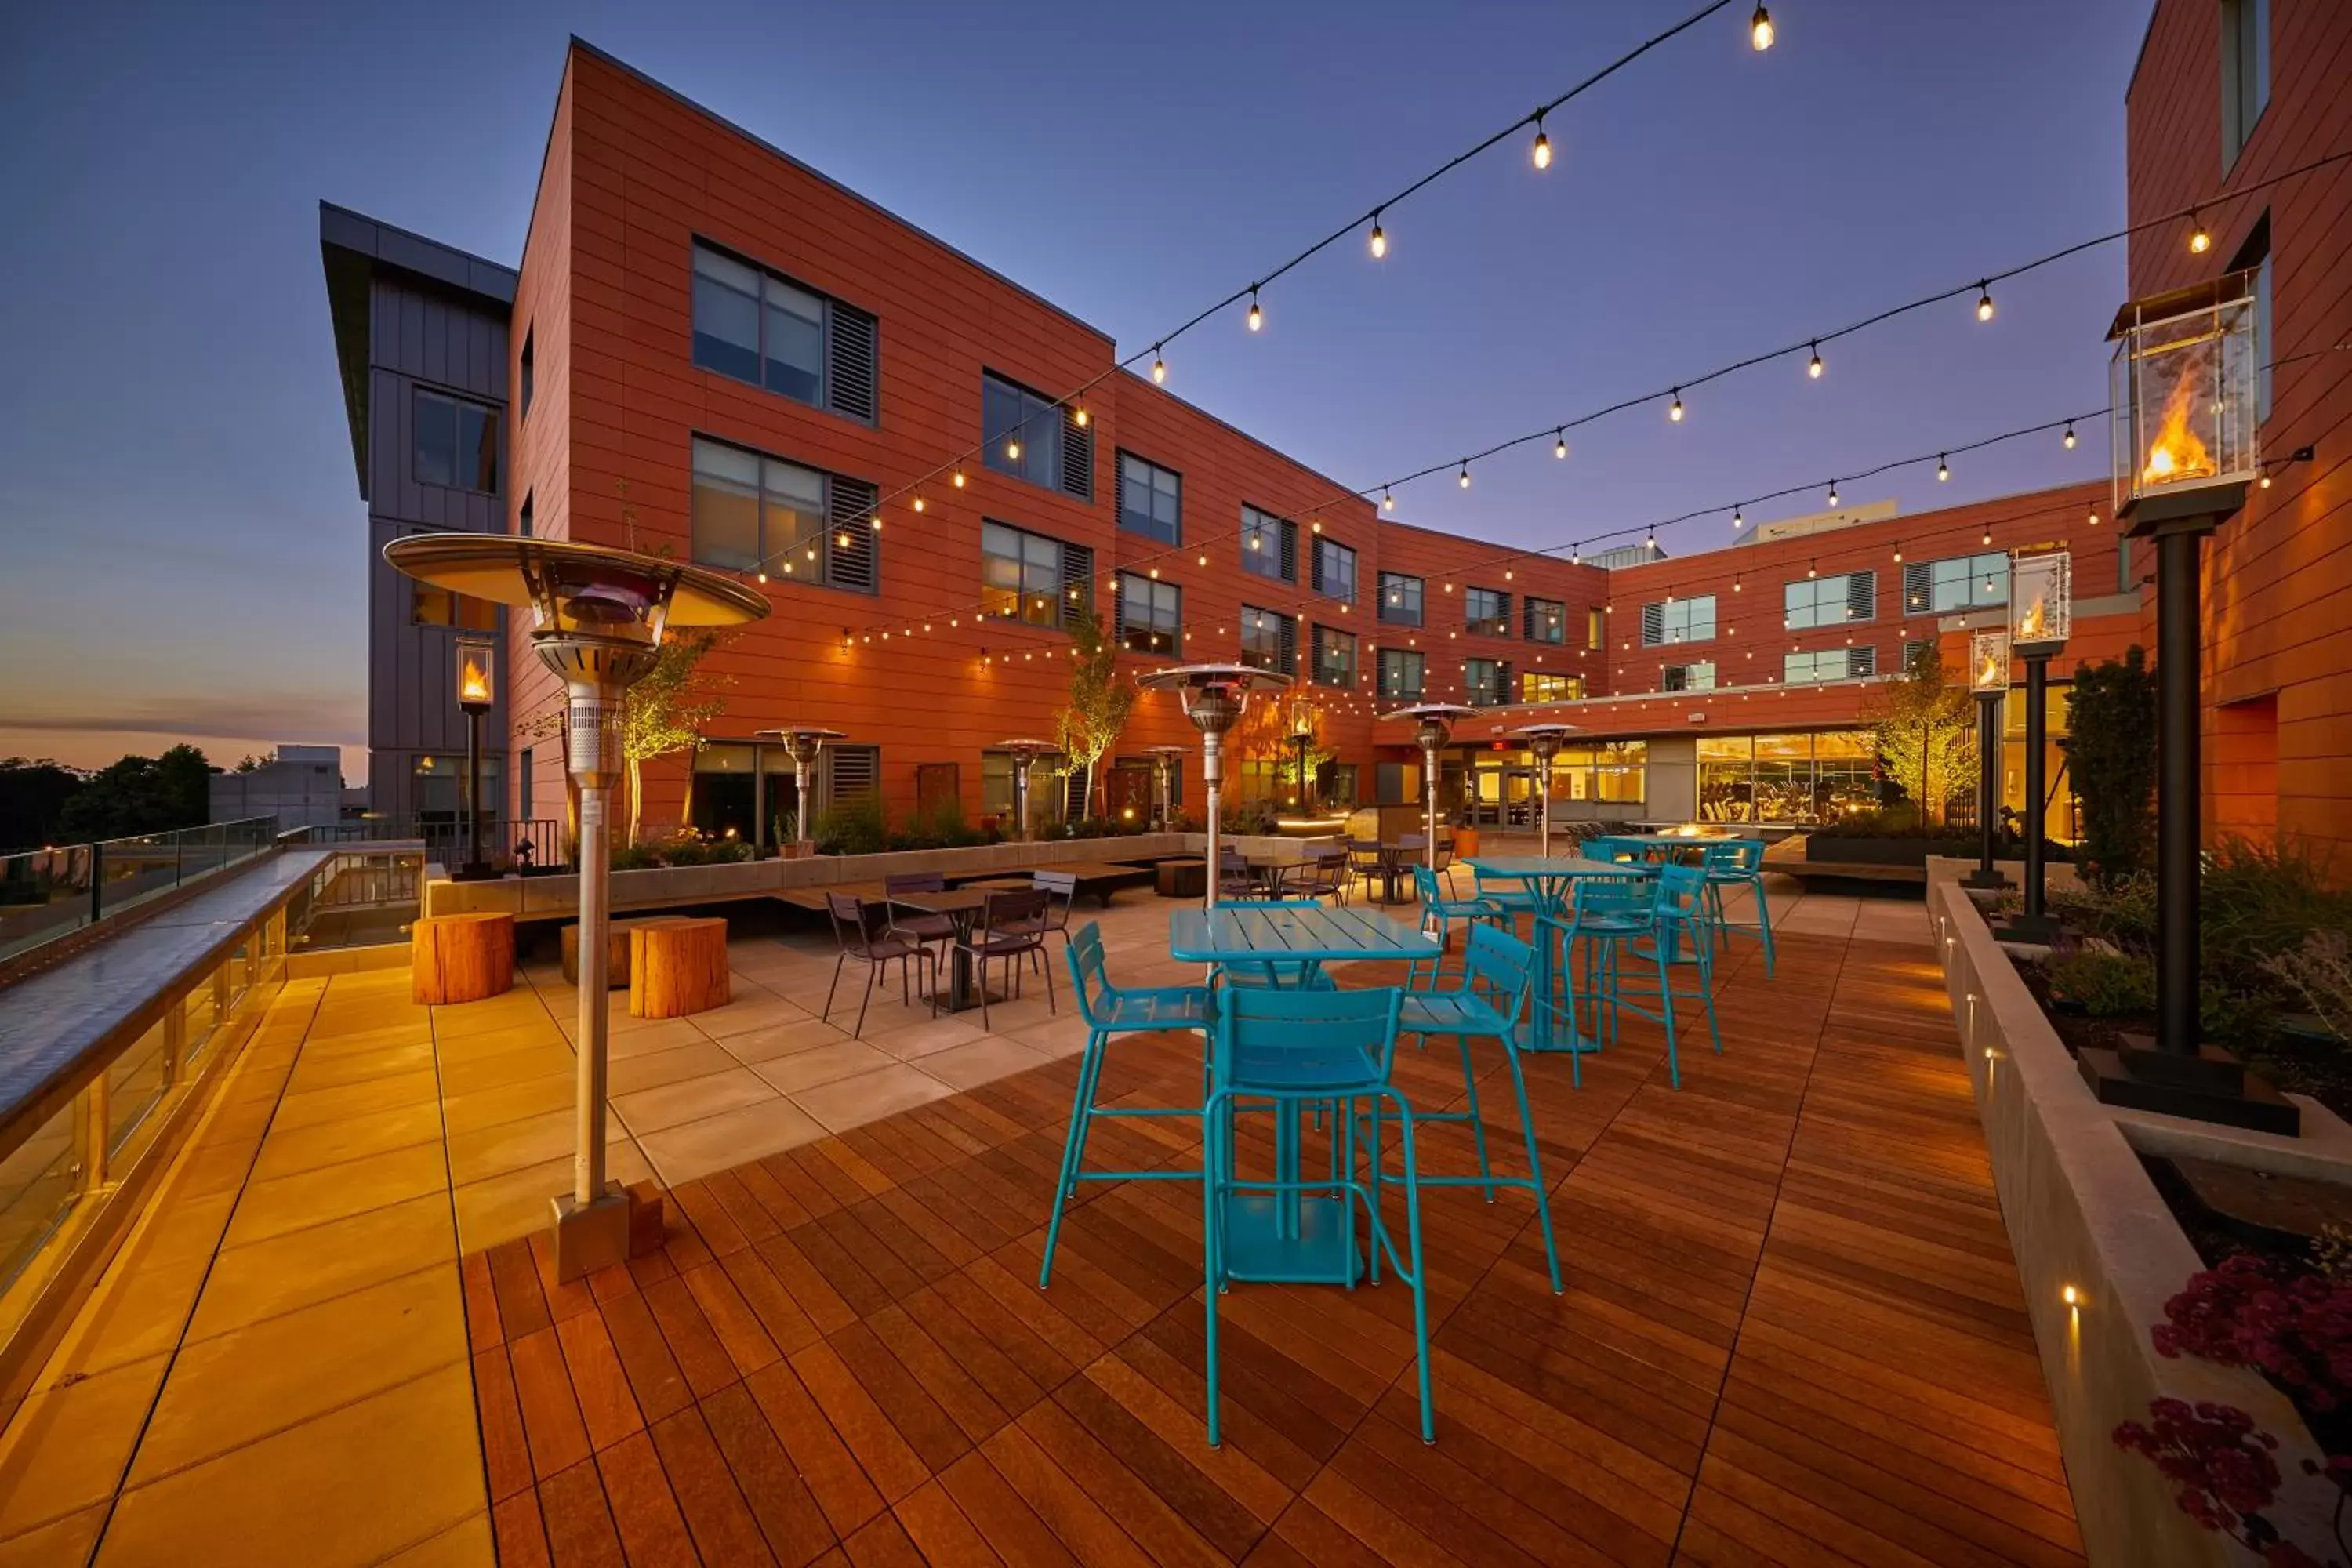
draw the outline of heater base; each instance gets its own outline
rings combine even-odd
[[[572,1194],[552,1200],[555,1273],[559,1282],[567,1282],[612,1266],[625,1263],[631,1253],[633,1197],[619,1183],[607,1182],[604,1194],[593,1203],[582,1205]]]
[[[1971,871],[1958,879],[1960,885],[1972,890],[1988,891],[2004,890],[2015,885],[2004,873],[1997,869],[1988,873],[1979,869]]]
[[[2098,1100],[2105,1103],[2294,1137],[2300,1135],[2300,1108],[2263,1079],[2247,1074],[2242,1063],[2227,1053],[2209,1045],[2194,1058],[2158,1051],[2150,1046],[2127,1043],[2120,1049],[2085,1048],[2079,1053],[2078,1068]]]

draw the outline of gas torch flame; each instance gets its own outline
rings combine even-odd
[[[2017,624],[2017,639],[2029,641],[2038,637],[2043,633],[2047,621],[2047,602],[2045,597],[2037,595]]]
[[[464,662],[460,681],[461,701],[471,703],[488,703],[490,700],[490,691],[487,673],[477,660],[468,656]]]
[[[1989,651],[1981,666],[1977,684],[1981,688],[1989,688],[2003,682],[2005,674],[2000,666],[2000,661]]]
[[[2190,426],[2190,409],[2198,395],[2196,377],[2183,375],[2173,386],[2168,397],[2159,426],[2152,442],[2142,479],[2145,484],[2169,484],[2209,476],[2218,471],[2205,445]]]

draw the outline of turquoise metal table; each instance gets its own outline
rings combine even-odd
[[[1654,875],[1659,862],[1554,858],[1523,856],[1471,857],[1467,862],[1482,878],[1521,881],[1533,892],[1540,908],[1539,919],[1559,920],[1574,881],[1588,878],[1629,879]],[[1553,999],[1559,978],[1555,959],[1556,944],[1538,930],[1534,944],[1537,959],[1535,1005],[1529,1007],[1517,1043],[1522,1049],[1539,1052],[1599,1050],[1597,1040],[1571,1032],[1563,1039],[1556,1026],[1558,1010]]]
[[[1178,962],[1225,966],[1280,961],[1311,975],[1332,962],[1433,960],[1439,944],[1412,926],[1361,910],[1301,903],[1276,908],[1189,909],[1171,911],[1171,952]],[[1236,1196],[1226,1218],[1224,1246],[1231,1276],[1248,1281],[1353,1284],[1361,1270],[1345,1195],[1309,1196],[1293,1193]],[[1300,1133],[1297,1106],[1276,1112],[1276,1161],[1282,1179],[1296,1179],[1299,1170]],[[1335,1136],[1344,1136],[1345,1115],[1332,1119]]]

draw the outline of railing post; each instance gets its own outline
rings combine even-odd
[[[185,1054],[186,1037],[186,1018],[184,1007],[173,1007],[164,1014],[162,1060],[163,1087],[167,1089],[178,1080],[180,1065]]]
[[[105,1069],[100,1070],[77,1098],[78,1113],[75,1120],[77,1188],[81,1194],[95,1192],[109,1184],[110,1109],[109,1104],[110,1085]]]
[[[89,919],[94,925],[102,915],[103,842],[93,842],[89,846]]]

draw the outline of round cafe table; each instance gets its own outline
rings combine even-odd
[[[989,893],[985,889],[967,888],[937,892],[904,892],[888,895],[887,903],[948,918],[954,929],[955,940],[951,946],[950,977],[946,1006],[952,1013],[982,1006],[982,987],[977,982],[969,943],[972,930],[983,912]],[[992,994],[986,999],[992,1003],[1004,999]]]

